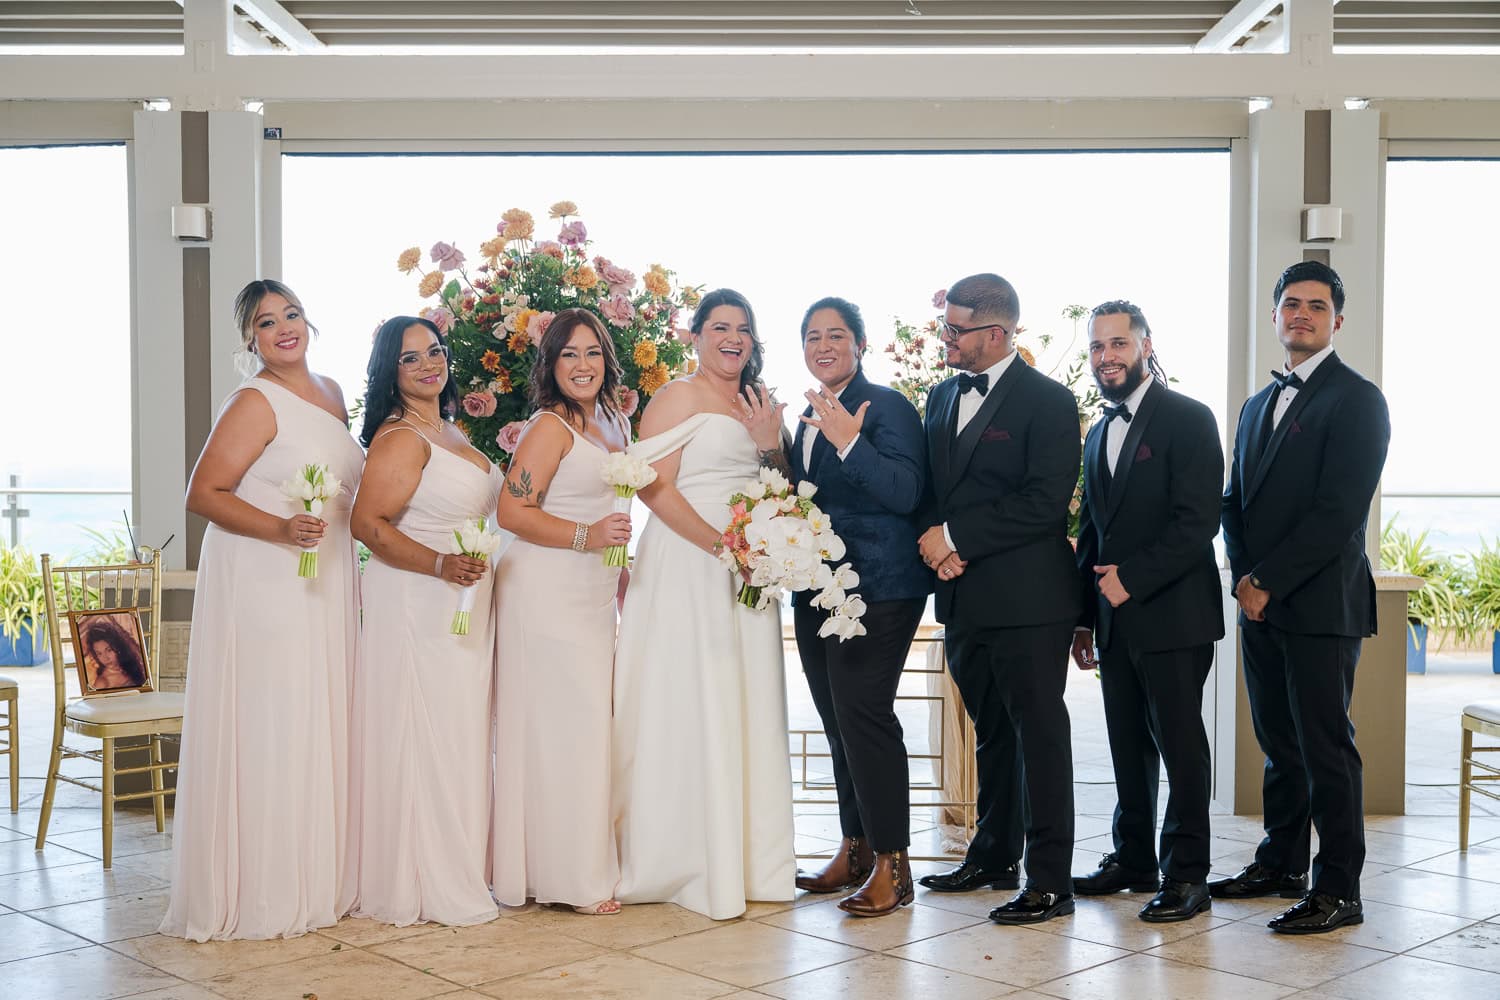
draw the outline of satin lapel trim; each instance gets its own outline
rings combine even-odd
[[[1249,504],[1262,484],[1283,440],[1312,396],[1331,373],[1334,368],[1343,365],[1335,352],[1319,365],[1313,374],[1298,391],[1267,443],[1265,450],[1259,457],[1253,478],[1245,493],[1245,504]]]
[[[803,467],[802,457],[804,437],[809,430],[808,426],[799,420],[797,428],[793,436],[791,459],[794,472],[799,474],[799,478],[810,478],[810,470]],[[801,416],[808,417],[812,416],[812,409],[809,405],[803,412]]]
[[[1085,494],[1090,498],[1091,507],[1100,511],[1102,502],[1107,502],[1107,493],[1099,473],[1101,460],[1099,454],[1103,438],[1104,421],[1100,419],[1091,427],[1085,441],[1083,462]]]
[[[956,380],[948,380],[935,387],[929,395],[928,404],[934,415],[929,436],[929,451],[932,458],[934,481],[946,495],[951,464],[951,453],[957,404]]]
[[[988,427],[994,415],[1018,380],[1022,377],[1022,369],[1029,368],[1021,357],[1016,357],[1000,379],[989,391],[980,407],[955,441],[948,491],[952,489],[970,461],[984,430]],[[955,392],[955,417],[957,392]]]
[[[1129,474],[1133,466],[1140,441],[1160,400],[1162,387],[1154,383],[1142,399],[1138,412],[1132,415],[1132,419],[1127,425],[1127,430],[1110,488],[1106,507],[1100,526],[1107,526],[1115,515],[1123,498]]]
[[[809,466],[806,477],[816,482],[816,474],[821,464],[832,450],[832,446],[824,434],[819,433],[814,440],[812,447]]]

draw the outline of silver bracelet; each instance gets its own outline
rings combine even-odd
[[[586,547],[588,536],[589,526],[582,522],[576,522],[572,547],[574,551],[581,552],[586,551]]]
[[[434,575],[441,578],[442,574],[442,567],[444,556],[444,554],[439,553],[436,558],[434,571]]]

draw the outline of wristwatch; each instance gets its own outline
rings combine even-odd
[[[1269,588],[1264,585],[1258,576],[1251,574],[1248,579],[1254,588],[1269,592]]]

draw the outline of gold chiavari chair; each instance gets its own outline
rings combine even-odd
[[[53,745],[36,839],[36,850],[43,850],[58,780],[101,792],[103,867],[111,868],[115,803],[152,797],[157,831],[165,831],[164,772],[176,766],[162,763],[162,737],[181,733],[184,699],[181,694],[146,691],[92,694],[69,698],[69,673],[74,664],[64,656],[64,647],[74,646],[68,615],[76,611],[133,612],[139,616],[147,679],[153,688],[159,674],[162,585],[160,551],[147,549],[147,561],[114,565],[53,567],[50,555],[42,555],[42,573],[51,641],[55,702]],[[60,772],[63,761],[83,758],[101,765],[99,784]],[[151,790],[117,793],[118,777],[149,773]],[[117,767],[116,754],[148,753],[150,762],[130,767]],[[68,732],[102,741],[99,749],[72,746],[65,741]],[[145,744],[117,746],[118,739],[146,737]],[[82,658],[84,651],[73,649],[74,657]]]
[[[0,754],[9,757],[9,779],[10,809],[14,814],[19,808],[19,752],[18,705],[19,685],[14,679],[0,675],[0,705],[4,706],[6,714],[0,721],[4,723],[0,729],[5,735],[5,742],[0,745]]]

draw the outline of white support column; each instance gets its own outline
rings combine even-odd
[[[142,111],[134,114],[134,134],[129,153],[130,253],[133,294],[132,317],[132,370],[134,397],[132,434],[134,511],[138,542],[155,546],[176,535],[164,554],[168,569],[183,569],[186,563],[186,522],[184,502],[188,470],[185,466],[183,314],[183,254],[171,232],[171,207],[181,202],[181,117],[179,113]]]
[[[232,360],[242,340],[233,318],[233,302],[241,287],[262,275],[261,186],[261,155],[262,115],[244,111],[209,112],[209,150],[210,188],[214,219],[210,289],[211,326],[209,332],[213,414],[242,379]]]

